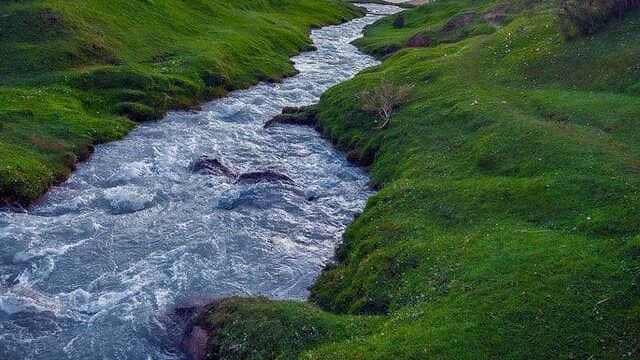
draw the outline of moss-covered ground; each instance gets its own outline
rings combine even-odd
[[[260,80],[276,80],[295,72],[288,58],[309,46],[308,32],[311,27],[341,21],[358,15],[361,11],[344,2],[336,0],[126,0],[93,1],[70,0],[0,1],[0,200],[25,203],[37,198],[52,184],[66,178],[76,162],[87,157],[93,144],[121,138],[139,121],[158,118],[170,109],[196,106],[199,101],[221,95],[230,90],[248,86]]]
[[[370,166],[372,180],[380,189],[346,233],[335,264],[329,265],[311,289],[310,303],[268,302],[264,300],[229,299],[203,313],[199,319],[214,329],[210,350],[211,358],[349,359],[640,359],[640,31],[640,12],[610,22],[593,35],[567,41],[562,39],[556,18],[557,3],[549,1],[446,0],[404,12],[405,27],[396,29],[389,17],[372,26],[358,45],[372,54],[384,54],[391,44],[397,46],[382,64],[326,92],[319,106],[319,120],[325,135]],[[378,131],[374,118],[363,111],[357,94],[383,81],[414,84],[412,98],[395,112],[388,127]],[[429,47],[406,48],[407,41],[418,33],[437,39]]]

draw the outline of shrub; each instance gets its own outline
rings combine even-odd
[[[365,90],[360,93],[359,98],[363,104],[362,109],[366,112],[376,114],[383,120],[383,124],[377,128],[381,129],[385,128],[389,123],[393,110],[403,103],[407,102],[413,86],[408,84],[398,86],[386,80],[384,80],[372,90]]]

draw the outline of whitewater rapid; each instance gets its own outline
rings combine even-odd
[[[208,103],[198,112],[173,112],[161,121],[142,124],[123,140],[99,146],[90,160],[82,164],[68,181],[52,189],[42,200],[24,212],[0,210],[0,359],[182,359],[183,354],[166,340],[181,334],[172,334],[161,320],[162,314],[175,305],[193,298],[229,295],[265,295],[273,298],[304,299],[309,286],[332,256],[346,226],[363,207],[371,193],[366,173],[350,164],[311,128],[286,126],[263,129],[263,124],[285,106],[299,106],[315,103],[326,89],[377,63],[374,59],[359,52],[350,42],[361,35],[362,29],[384,15],[399,11],[395,6],[366,5],[371,14],[341,25],[314,30],[312,36],[317,51],[305,53],[292,59],[300,73],[279,84],[263,83]],[[191,163],[205,153],[240,171],[276,170],[291,177],[295,183],[234,184],[226,178],[199,174],[191,171]]]

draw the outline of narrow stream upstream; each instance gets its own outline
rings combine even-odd
[[[315,103],[326,89],[377,63],[348,43],[360,36],[364,26],[400,9],[394,6],[366,5],[371,14],[341,25],[314,30],[312,36],[318,51],[303,54],[293,59],[300,74],[279,84],[261,84],[206,104],[200,113],[174,112],[161,121],[142,124],[124,140],[99,146],[91,159],[80,167],[67,182],[51,190],[40,202],[23,213],[0,211],[0,359],[182,359],[181,352],[165,345],[167,334],[158,316],[175,304],[198,296],[240,295],[264,295],[275,298],[304,299],[309,286],[333,254],[345,227],[362,208],[371,193],[367,186],[368,177],[362,170],[347,163],[344,157],[310,128],[287,126],[263,129],[263,124],[284,107]],[[225,178],[194,173],[190,165],[202,154],[213,156],[239,171],[274,169],[291,177],[296,184],[275,183],[235,184]]]

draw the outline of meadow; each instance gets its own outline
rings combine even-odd
[[[327,91],[319,104],[319,128],[339,147],[370,170],[373,185],[379,189],[347,231],[333,262],[313,285],[308,303],[232,298],[216,302],[198,315],[195,322],[210,332],[209,353],[212,359],[623,359],[640,357],[640,99],[640,13],[632,8],[614,16],[601,16],[595,31],[568,34],[561,3],[544,0],[452,0],[435,2],[403,13],[403,27],[394,26],[393,16],[377,22],[356,45],[382,59],[383,64]],[[408,102],[396,109],[387,127],[380,129],[376,117],[364,111],[357,95],[384,82],[414,86]]]

